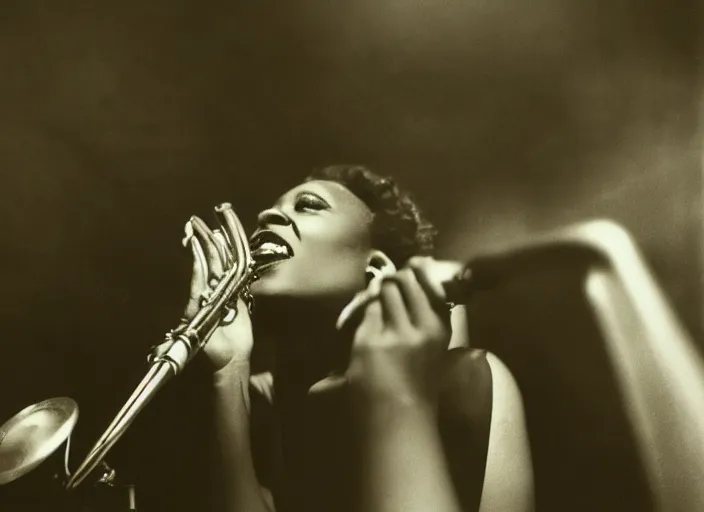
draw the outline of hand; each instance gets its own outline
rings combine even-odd
[[[193,318],[200,308],[200,303],[203,293],[209,291],[220,279],[233,262],[231,252],[223,236],[210,230],[204,221],[197,217],[193,217],[186,226],[186,236],[184,243],[190,245],[193,256],[193,268],[189,298],[184,315],[185,319],[189,320]],[[203,350],[213,366],[215,372],[229,366],[249,363],[253,344],[252,327],[251,320],[247,307],[242,300],[238,299],[236,309],[237,314],[233,322],[217,327]]]
[[[430,282],[437,284],[436,291],[445,297],[445,288],[439,283],[445,283],[453,280],[463,272],[464,268],[463,264],[455,261],[444,260],[436,260],[430,257],[422,258],[419,257],[413,261],[423,261],[424,272],[427,276]],[[379,287],[369,286],[367,289],[357,294],[345,307],[341,312],[336,322],[336,328],[340,330],[344,329],[347,325],[355,323],[359,321],[369,303],[378,299]]]
[[[349,365],[344,378],[350,389],[359,396],[376,401],[388,400],[434,407],[437,400],[439,364],[442,354],[447,348],[451,334],[449,310],[446,304],[442,282],[449,279],[461,269],[461,265],[449,262],[440,262],[430,258],[418,257],[411,259],[407,267],[396,273],[371,282],[366,292],[372,299],[366,304],[361,322],[356,330]],[[333,378],[314,385],[310,392],[315,393],[339,385],[339,378]]]

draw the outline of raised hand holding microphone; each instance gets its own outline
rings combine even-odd
[[[214,423],[219,449],[214,456],[218,459],[225,483],[223,497],[225,510],[246,510],[254,512],[264,512],[268,510],[267,495],[259,485],[252,459],[250,435],[250,358],[253,346],[252,323],[247,305],[239,296],[234,308],[224,311],[223,320],[214,330],[203,350],[213,369],[214,413]],[[189,298],[185,313],[186,321],[197,313],[202,303],[222,279],[224,274],[235,265],[244,263],[236,261],[226,238],[221,232],[210,230],[204,221],[194,215],[186,226],[184,245],[189,245],[193,256],[193,268]]]
[[[311,387],[310,393],[328,392],[345,385],[351,385],[357,391],[373,394],[369,398],[422,401],[426,404],[434,402],[434,382],[437,376],[436,367],[439,357],[448,347],[451,334],[449,306],[443,284],[461,273],[463,266],[459,262],[435,260],[429,257],[413,257],[402,270],[383,272],[370,282],[367,289],[357,295],[341,313],[337,323],[338,329],[355,328],[350,358],[350,363],[344,374],[330,376]]]
[[[212,231],[200,217],[193,216],[185,225],[185,236],[181,245],[190,249],[193,259],[193,265],[188,299],[181,324],[185,325],[194,318],[202,306],[203,302],[214,289],[227,270],[237,263],[225,237],[220,231]],[[235,306],[225,314],[223,321],[217,326],[205,345],[203,351],[211,363],[215,373],[231,365],[235,366],[249,363],[253,345],[252,328],[248,307],[241,298],[238,298]],[[169,342],[157,346],[151,357],[157,357],[167,350]]]
[[[439,295],[443,296],[446,303],[455,302],[465,305],[468,300],[470,279],[472,275],[469,268],[458,262],[447,260],[438,260],[428,257],[418,257],[411,260],[417,262],[422,261],[425,274],[434,285],[434,288]],[[339,315],[336,324],[337,330],[342,330],[348,323],[352,323],[354,318],[359,316],[367,305],[378,299],[379,288],[371,286],[362,292],[358,293]]]
[[[429,258],[413,258],[405,268],[395,273],[381,277],[373,286],[378,289],[378,299],[367,304],[362,321],[355,334],[347,377],[353,389],[366,400],[397,401],[404,404],[435,408],[440,357],[447,348],[451,336],[450,317],[441,284],[432,275],[435,261]]]
[[[343,377],[350,399],[356,431],[362,448],[360,456],[365,483],[360,494],[362,509],[379,511],[396,510],[440,510],[457,512],[461,510],[452,485],[448,467],[442,453],[442,444],[437,424],[437,415],[443,355],[447,349],[452,333],[449,308],[442,283],[450,276],[443,275],[451,270],[455,273],[462,268],[459,264],[439,262],[431,258],[415,257],[402,270],[377,277],[366,290],[371,297],[363,308],[363,316],[355,331],[349,365]],[[424,477],[418,479],[418,461],[422,461]]]
[[[190,319],[197,312],[204,295],[214,288],[230,265],[236,264],[226,240],[220,233],[210,230],[204,221],[194,215],[187,225],[185,243],[189,245],[193,256],[193,268],[189,298],[184,317]],[[229,365],[248,364],[250,359],[253,345],[252,326],[248,308],[242,299],[238,297],[235,310],[226,314],[227,318],[234,315],[234,319],[228,318],[218,326],[203,349],[216,372]]]

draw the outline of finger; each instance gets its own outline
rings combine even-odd
[[[185,248],[189,246],[191,240],[194,235],[193,227],[191,221],[190,223],[190,220],[185,224],[184,229],[184,237],[181,242],[182,246]]]
[[[204,291],[207,287],[208,273],[208,269],[207,258],[199,241],[195,236],[190,239],[190,246],[193,258],[193,269],[191,283],[191,295],[198,295]]]
[[[308,395],[328,393],[344,388],[347,384],[347,378],[343,375],[333,375],[327,377],[324,379],[315,383],[309,388]]]
[[[411,325],[411,318],[401,291],[399,287],[404,279],[396,275],[384,277],[381,282],[380,298],[379,299],[382,308],[383,320],[387,325],[393,328],[402,328]]]
[[[431,325],[439,318],[442,323],[445,327],[451,326],[451,313],[447,303],[443,285],[439,278],[435,265],[435,261],[429,258],[416,258],[409,262],[409,267],[413,272],[417,283],[423,289],[425,297],[428,301],[428,307],[425,311],[434,317],[424,315],[420,321],[429,322],[425,325]]]
[[[336,321],[336,329],[341,330],[346,326],[354,324],[354,320],[360,320],[365,313],[368,305],[379,299],[380,285],[380,278],[375,278],[368,284],[366,289],[356,294],[353,298],[341,311]]]
[[[405,308],[408,322],[413,325],[418,327],[429,321],[434,313],[432,307],[424,289],[418,282],[414,273],[411,269],[407,268],[388,278],[396,283],[397,289]]]
[[[203,249],[206,258],[208,271],[208,278],[219,278],[222,274],[224,270],[224,263],[221,259],[220,252],[218,248],[218,242],[215,236],[205,223],[199,218],[194,216],[191,219],[195,234],[199,241]]]
[[[269,403],[273,403],[274,394],[273,375],[269,372],[262,373],[256,374],[250,377],[250,383],[255,390],[261,395],[265,397]]]
[[[336,321],[336,329],[341,330],[352,322],[353,320],[364,312],[364,308],[375,298],[365,290],[365,291],[356,294],[354,298],[346,305],[340,313]]]
[[[193,257],[193,266],[189,298],[184,314],[184,317],[188,320],[192,319],[200,308],[201,295],[207,288],[207,264],[205,255],[196,237],[192,237],[190,241],[191,252]]]
[[[383,327],[383,309],[379,297],[381,289],[381,279],[374,279],[369,285],[367,289],[368,294],[376,298],[367,303],[363,310],[363,317],[358,330],[362,329],[363,331],[370,330],[373,332],[379,332]]]
[[[437,271],[435,263],[431,258],[418,258],[412,258],[409,262],[408,267],[414,274],[417,282],[425,292],[426,296],[434,309],[443,311],[447,309],[445,293],[441,282],[437,275]]]

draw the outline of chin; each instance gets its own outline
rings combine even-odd
[[[258,296],[277,295],[277,289],[276,280],[267,275],[263,275],[258,280],[251,284],[250,291],[255,297]]]
[[[255,296],[278,296],[282,297],[289,296],[295,296],[300,294],[300,286],[290,281],[284,273],[279,272],[277,266],[266,270],[255,282],[250,285],[250,292]]]

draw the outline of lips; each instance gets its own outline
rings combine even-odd
[[[294,257],[294,251],[284,238],[270,230],[263,230],[257,232],[250,240],[251,254],[257,264],[262,265],[266,265]]]

